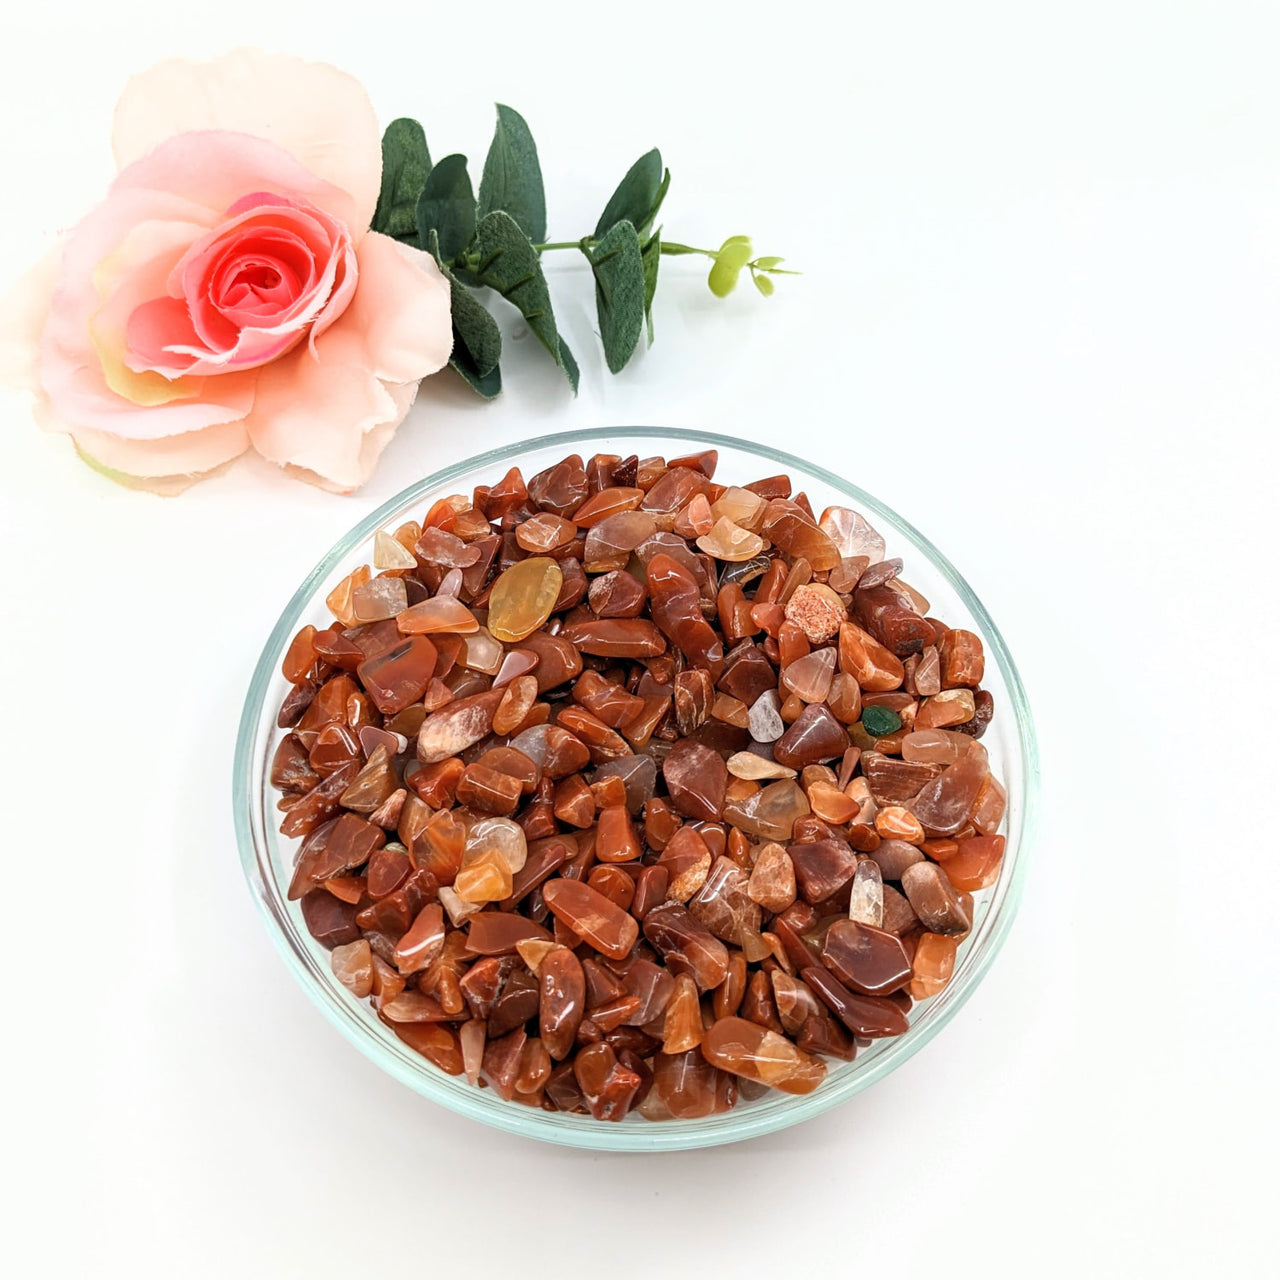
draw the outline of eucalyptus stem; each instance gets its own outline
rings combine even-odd
[[[694,247],[675,242],[662,240],[660,249],[663,254],[677,256],[695,254],[713,258],[717,257],[717,251]]]
[[[661,240],[660,245],[660,252],[665,255],[674,256],[688,255],[692,254],[715,258],[716,251],[686,245],[676,242]],[[532,246],[539,252],[595,248],[597,241],[594,237],[588,236],[576,241],[539,243]]]
[[[433,165],[421,124],[406,117],[392,122],[383,138],[381,184],[372,229],[430,254],[448,281],[453,340],[450,364],[477,393],[489,399],[501,393],[502,332],[487,306],[470,292],[486,288],[516,308],[576,392],[579,385],[579,367],[556,323],[542,255],[554,251],[583,254],[594,284],[599,337],[610,373],[618,373],[634,355],[645,332],[653,342],[653,306],[661,257],[691,255],[708,259],[706,286],[716,297],[727,297],[745,273],[762,296],[771,295],[783,258],[757,255],[749,236],[733,234],[713,249],[663,239],[659,217],[672,177],[656,147],[633,163],[606,203],[593,231],[577,239],[547,240],[546,200],[538,153],[527,121],[509,106],[498,104],[495,130],[477,192],[473,190],[465,156],[451,153]]]

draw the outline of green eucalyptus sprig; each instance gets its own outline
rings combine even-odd
[[[547,242],[545,193],[536,146],[525,120],[514,110],[499,103],[495,133],[483,169],[478,194],[473,192],[465,155],[451,154],[433,165],[421,124],[407,117],[393,121],[384,134],[382,186],[372,228],[431,254],[450,283],[454,342],[450,365],[480,394],[490,399],[501,391],[501,335],[494,318],[470,291],[489,287],[514,306],[577,391],[579,366],[557,328],[540,258],[547,251],[578,250],[593,270],[600,335],[610,372],[619,373],[636,350],[643,328],[653,341],[652,308],[661,256],[701,255],[712,260],[707,283],[717,298],[730,294],[745,267],[763,297],[774,293],[773,275],[796,273],[782,270],[780,257],[756,257],[748,236],[730,236],[717,250],[703,249],[664,239],[654,224],[671,182],[656,148],[633,164],[610,198],[593,232],[577,240]]]

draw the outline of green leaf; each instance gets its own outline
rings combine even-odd
[[[487,214],[478,224],[468,258],[471,271],[478,282],[494,289],[519,310],[533,332],[564,372],[576,392],[578,381],[578,366],[557,331],[549,293],[537,250],[512,217],[504,211],[496,210]]]
[[[502,386],[500,368],[496,365],[487,373],[481,374],[468,352],[464,349],[460,350],[455,347],[455,352],[449,361],[450,367],[454,369],[472,389],[486,399],[493,399],[501,392]]]
[[[649,212],[644,221],[636,229],[642,234],[646,233],[659,212],[669,190],[671,179],[670,170],[664,170],[663,177]]]
[[[543,242],[546,236],[546,217],[543,181],[535,143],[526,122],[520,114],[507,106],[497,103],[497,122],[494,135],[485,163],[479,190],[478,214],[482,218],[497,209],[508,213],[533,242]]]
[[[656,216],[670,184],[670,171],[664,171],[659,150],[655,148],[633,164],[609,200],[594,232],[594,239],[602,240],[608,231],[621,220],[630,221],[640,234],[644,234]]]
[[[596,285],[596,300],[601,339],[610,371],[616,374],[624,367],[636,348],[644,321],[645,280],[639,242],[633,224],[625,219],[615,223],[595,247],[582,250],[591,263]]]
[[[757,274],[753,271],[752,276],[752,280],[758,291],[765,297],[769,297],[774,293],[775,289],[774,283],[767,275]]]
[[[416,120],[400,117],[390,123],[382,138],[382,172],[380,193],[372,223],[372,229],[420,248],[416,210],[418,200],[432,167],[423,128]]]
[[[501,378],[498,363],[501,353],[501,333],[493,317],[459,280],[447,264],[441,261],[437,231],[429,231],[426,248],[431,253],[450,285],[453,344],[449,363],[472,388],[487,398],[494,398],[501,391]]]
[[[754,264],[757,269],[767,271],[771,271],[780,265],[785,259],[781,257],[771,256],[766,256],[756,259]]]
[[[652,345],[654,335],[651,309],[656,290],[661,253],[661,229],[659,228],[641,249],[641,259],[644,277],[644,308],[648,340]]]
[[[751,258],[752,248],[750,239],[745,236],[735,236],[727,239],[718,251],[708,276],[708,284],[711,290],[717,297],[724,298],[735,288],[741,270]]]
[[[430,171],[417,204],[417,220],[420,242],[425,246],[432,231],[437,232],[441,259],[451,262],[464,251],[472,238],[476,223],[476,204],[467,172],[465,156],[456,154],[445,157]]]
[[[579,367],[574,356],[562,337],[558,337],[559,363],[570,383],[575,394],[577,393],[579,384]]]
[[[502,348],[501,332],[494,318],[478,299],[445,268],[445,273],[450,282],[452,319],[455,337],[455,353],[460,344],[466,348],[480,374],[485,375],[497,367]]]

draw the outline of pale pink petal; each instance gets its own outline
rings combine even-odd
[[[331,332],[360,334],[364,356],[372,372],[388,382],[411,382],[438,371],[447,363],[453,347],[449,284],[430,255],[402,244],[383,234],[370,232],[357,248],[360,283],[353,300]],[[324,360],[327,336],[317,344],[319,358]]]
[[[225,219],[227,210],[248,194],[261,193],[300,199],[334,218],[355,237],[364,231],[363,215],[352,195],[317,175],[278,144],[244,133],[215,130],[178,134],[162,142],[120,172],[110,188],[107,204],[113,204],[118,193],[141,190],[172,193],[204,207],[217,216],[209,225],[217,225]]]
[[[384,388],[392,400],[394,407],[393,416],[366,433],[361,443],[360,466],[366,478],[370,477],[382,453],[407,415],[415,400],[420,387],[419,380],[403,383],[384,383]]]
[[[73,437],[77,450],[88,463],[120,483],[164,493],[176,493],[233,461],[248,449],[248,437],[242,423],[231,423],[154,441],[133,441],[103,432],[81,429],[74,431]]]
[[[94,287],[103,301],[90,320],[91,341],[101,364],[106,386],[117,395],[140,406],[152,406],[197,396],[204,388],[203,378],[171,378],[131,369],[125,361],[127,328],[139,308],[163,296],[174,263],[181,257],[194,234],[199,235],[203,229],[190,223],[148,221],[134,228],[110,257],[99,263],[94,273]],[[184,328],[191,327],[181,303],[163,299],[180,309],[173,322]]]
[[[203,477],[229,464],[248,448],[247,432],[238,421],[156,441],[136,442],[98,431],[82,429],[77,432],[76,447],[91,463],[122,483],[130,483],[159,492],[177,492]],[[65,247],[61,242],[31,271],[18,281],[3,306],[0,347],[5,353],[5,379],[36,394],[33,417],[48,432],[65,432],[67,425],[56,416],[38,381],[38,345]],[[169,270],[162,261],[160,272]],[[151,237],[160,233],[152,227]]]
[[[383,385],[394,405],[392,418],[369,429],[361,439],[356,465],[358,470],[366,479],[371,475],[383,451],[406,416],[416,397],[420,384],[416,382]],[[339,485],[309,469],[287,464],[285,470],[294,477],[335,493],[350,494],[356,485]]]
[[[124,328],[133,309],[150,299],[167,296],[169,279],[174,267],[182,258],[193,239],[203,235],[205,229],[199,224],[168,220],[147,220],[134,225],[109,255],[94,265],[91,283],[100,301],[92,323],[100,334],[108,333],[123,340]]]
[[[124,364],[132,371],[142,375],[151,374],[165,379],[176,380],[193,371],[199,357],[191,353],[201,337],[195,330],[187,303],[182,299],[163,296],[151,298],[139,304],[129,316],[126,324]]]
[[[365,436],[400,420],[397,401],[360,357],[359,344],[334,344],[335,329],[324,340],[331,348],[322,360],[314,358],[306,348],[298,348],[278,361],[260,369],[255,405],[245,421],[253,447],[269,460],[313,472],[329,486],[346,492],[365,482],[379,451],[365,449]]]
[[[242,419],[252,404],[253,375],[229,375],[219,380],[215,391],[206,397],[147,407],[139,405],[113,392],[104,374],[101,355],[95,346],[91,324],[101,305],[97,282],[101,265],[119,251],[139,225],[168,223],[208,225],[217,218],[210,210],[174,194],[145,190],[124,190],[94,210],[66,237],[57,286],[52,296],[39,350],[38,379],[62,428],[106,429],[139,438],[157,438]]]
[[[224,374],[206,381],[199,395],[159,404],[141,405],[114,392],[106,380],[101,356],[92,344],[88,324],[68,342],[59,341],[55,317],[51,314],[39,360],[40,382],[64,430],[103,429],[141,441],[155,440],[245,418],[252,405],[256,370]]]
[[[301,341],[305,335],[305,324],[292,325],[276,330],[245,328],[238,333],[232,347],[222,352],[209,352],[199,344],[199,336],[193,328],[188,304],[184,300],[165,297],[151,300],[135,309],[126,327],[127,366],[138,373],[153,372],[167,378],[224,374],[229,371],[252,369],[279,357]]]
[[[129,316],[126,325],[126,348],[125,363],[132,370],[139,373],[151,372],[169,379],[175,379],[190,371],[197,358],[187,353],[199,338],[194,329],[187,303],[183,299],[164,296],[150,298],[137,306]],[[185,351],[181,357],[173,355],[176,350]],[[170,343],[183,345],[170,347]]]
[[[316,316],[309,331],[309,339],[314,354],[315,342],[345,311],[356,292],[359,273],[357,252],[351,240],[347,238],[343,241],[340,253],[335,254],[326,271],[326,282],[330,279],[328,272],[332,271],[332,284],[328,300]]]
[[[371,222],[379,191],[381,172],[380,131],[368,94],[354,78],[330,65],[242,49],[206,63],[175,59],[158,64],[130,80],[116,108],[112,142],[118,166],[125,167],[170,136],[189,130],[222,129],[263,136],[287,150],[311,171],[350,194],[356,209],[347,223],[357,241]]]
[[[38,263],[15,281],[0,304],[0,381],[18,390],[39,393],[38,365],[39,343],[52,295],[56,286],[64,247],[61,240],[47,252]]]

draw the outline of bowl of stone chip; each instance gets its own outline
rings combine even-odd
[[[971,587],[941,551],[905,518],[835,471],[765,445],[710,433],[653,427],[622,427],[582,430],[537,438],[485,452],[442,469],[409,486],[346,532],[305,577],[271,630],[251,680],[242,716],[234,763],[234,816],[242,864],[252,895],[286,965],[331,1025],[383,1070],[425,1098],[497,1129],[561,1145],[609,1151],[670,1151],[723,1144],[759,1136],[821,1115],[879,1081],[936,1036],[960,1011],[1000,951],[1017,909],[1033,830],[1038,767],[1032,718],[1016,666],[995,624]],[[861,1047],[852,1062],[829,1061],[827,1078],[814,1092],[800,1097],[767,1090],[724,1113],[694,1120],[651,1122],[633,1113],[619,1123],[519,1106],[443,1073],[394,1035],[366,1002],[358,1003],[333,975],[328,951],[310,936],[297,903],[286,896],[299,844],[279,834],[278,794],[269,782],[270,765],[281,735],[275,716],[289,688],[279,669],[286,647],[303,624],[329,625],[325,597],[352,569],[369,560],[374,535],[421,516],[435,499],[493,482],[514,465],[528,478],[570,454],[682,455],[709,449],[718,451],[716,482],[738,485],[785,472],[817,511],[832,505],[855,510],[882,538],[889,555],[903,558],[902,578],[928,601],[931,614],[981,637],[987,658],[983,686],[994,696],[994,717],[983,739],[992,771],[1008,793],[1002,830],[1007,842],[999,876],[993,885],[974,894],[972,929],[959,947],[952,979],[939,994],[913,1004],[906,1033]]]

